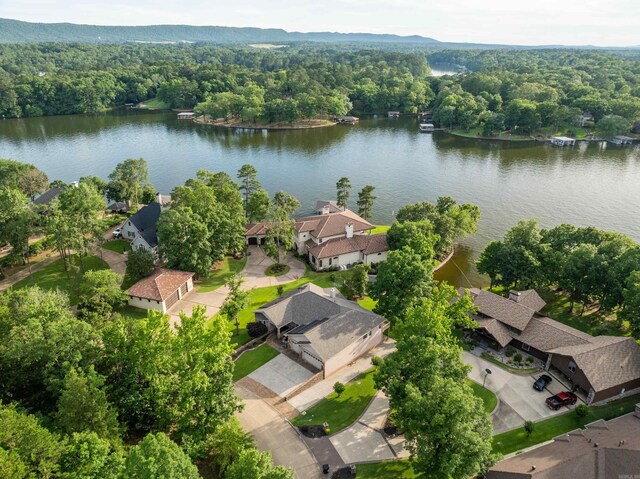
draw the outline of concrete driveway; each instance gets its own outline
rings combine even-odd
[[[171,307],[168,311],[172,325],[179,321],[179,314],[182,312],[190,316],[195,306],[202,306],[206,307],[206,313],[208,317],[213,316],[218,313],[228,294],[228,289],[225,285],[213,291],[204,293],[199,292],[195,289],[191,291]]]
[[[284,284],[298,279],[304,276],[306,269],[305,264],[294,258],[292,252],[282,252],[282,263],[287,264],[290,268],[286,274],[276,277],[264,275],[266,268],[276,262],[265,255],[263,249],[257,246],[248,246],[248,254],[246,265],[242,272],[245,280],[243,287],[245,289],[257,288]]]
[[[525,421],[539,421],[566,412],[568,408],[562,408],[558,411],[554,411],[548,408],[545,403],[546,398],[563,390],[563,386],[556,381],[552,382],[545,391],[539,392],[533,389],[533,383],[543,372],[532,375],[519,375],[511,373],[469,352],[465,351],[463,355],[464,362],[471,365],[472,370],[468,377],[482,385],[485,374],[485,369],[489,368],[493,373],[487,376],[485,386],[498,396],[499,404],[493,415],[494,433],[498,433],[521,427]]]
[[[283,398],[309,380],[315,374],[310,370],[305,368],[292,360],[283,354],[280,354],[248,375],[248,377],[258,382]]]

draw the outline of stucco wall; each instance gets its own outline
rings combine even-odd
[[[128,303],[130,305],[138,308],[150,310],[156,310],[160,311],[165,312],[163,302],[138,298],[136,297],[130,297]]]
[[[350,345],[329,359],[324,364],[324,376],[327,377],[342,367],[352,362],[359,357],[366,353],[371,349],[381,343],[383,339],[383,334],[382,325],[371,332],[371,335],[365,339],[360,338]]]
[[[387,251],[384,252],[371,254],[369,255],[365,255],[363,263],[367,264],[376,263],[376,264],[386,260],[388,255]]]

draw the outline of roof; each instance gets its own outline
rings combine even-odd
[[[499,343],[501,347],[504,347],[510,343],[513,337],[509,329],[500,322],[495,319],[490,318],[486,319],[482,318],[476,318],[479,327],[484,329]]]
[[[315,211],[321,211],[325,207],[329,207],[329,211],[330,213],[339,212],[343,211],[342,208],[337,205],[337,201],[333,200],[317,200],[316,203],[315,207]]]
[[[137,229],[140,234],[150,247],[154,247],[158,245],[157,230],[157,224],[161,211],[161,204],[154,202],[142,208],[136,213],[129,218],[129,220]]]
[[[335,316],[318,321],[311,325],[303,334],[308,341],[309,345],[320,359],[327,361],[373,329],[387,321],[383,317],[360,308],[346,311]]]
[[[584,429],[579,429],[557,437],[552,442],[508,458],[494,465],[485,476],[488,479],[564,479],[570,477],[576,477],[588,479],[618,479],[624,477],[632,477],[640,471],[640,419],[631,413],[606,422],[602,420],[586,425]]]
[[[175,270],[171,270],[160,268],[149,276],[139,281],[129,288],[127,292],[130,296],[159,301],[163,301],[174,293],[185,283],[194,276],[194,273]]]
[[[547,352],[556,348],[583,344],[587,344],[595,338],[588,334],[549,318],[545,317],[535,316],[528,324],[527,328],[520,334],[512,334],[513,337],[523,342],[540,351]]]
[[[356,235],[351,238],[336,238],[317,245],[313,240],[307,241],[307,246],[311,254],[319,259],[327,258],[355,252],[362,252],[367,255],[387,251],[389,250],[386,233],[373,235]]]
[[[128,206],[126,202],[112,202],[107,208],[108,210],[115,211],[128,210]]]
[[[300,217],[295,219],[295,228],[297,233],[308,232],[316,238],[325,238],[333,236],[344,235],[348,224],[352,224],[354,233],[368,231],[374,228],[373,225],[350,210],[347,209],[323,215],[313,215]],[[246,225],[245,236],[249,236],[266,234],[268,223],[264,222],[257,222]]]
[[[55,199],[62,193],[62,189],[56,187],[52,187],[54,188],[50,188],[44,192],[33,201],[34,204],[41,205],[48,205],[51,201]]]
[[[520,331],[524,330],[536,311],[526,305],[537,305],[533,297],[528,294],[525,295],[525,304],[521,304],[521,300],[517,301],[505,298],[491,292],[476,288],[472,288],[470,291],[471,298],[481,314],[499,321]]]
[[[595,391],[602,391],[640,378],[640,347],[632,337],[597,336],[591,338],[590,343],[554,348],[549,353],[570,356],[584,374]]]

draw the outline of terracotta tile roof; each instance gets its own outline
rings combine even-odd
[[[266,235],[267,229],[267,223],[263,222],[256,223],[250,223],[246,225],[245,236]]]
[[[373,225],[350,210],[348,210],[322,215],[318,215],[296,218],[296,232],[310,232],[315,238],[322,238],[344,234],[346,226],[350,223],[353,224],[353,232],[362,232],[374,229]]]
[[[586,425],[584,429],[579,429],[557,437],[552,442],[503,460],[492,467],[484,477],[488,479],[564,479],[568,478],[603,479],[614,479],[632,477],[640,471],[640,418],[630,414],[606,422],[602,420]]]
[[[310,253],[318,259],[333,257],[355,252],[364,252],[364,254],[373,254],[390,250],[389,249],[385,234],[370,235],[365,234],[361,235],[355,235],[351,238],[337,238],[318,244],[309,239],[306,244]]]
[[[129,288],[127,292],[130,296],[159,301],[163,301],[180,288],[185,283],[194,276],[194,273],[160,268],[149,276],[139,281]]]

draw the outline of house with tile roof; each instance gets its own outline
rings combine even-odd
[[[539,446],[509,457],[497,463],[483,476],[487,479],[564,479],[574,477],[594,479],[615,479],[639,477],[640,465],[640,403],[633,412],[608,421],[600,420],[587,424],[584,428],[569,432]]]
[[[383,334],[390,324],[384,318],[361,307],[355,302],[346,300],[334,289],[326,290],[316,285],[309,283],[261,307],[254,312],[256,321],[264,324],[282,338],[288,348],[300,355],[300,358],[315,368],[322,371],[325,377],[358,358],[382,342],[384,338]]]
[[[127,291],[129,298],[129,305],[139,308],[151,310],[157,310],[165,313],[178,301],[193,289],[193,279],[194,273],[160,268],[149,276],[142,279],[130,287]]]
[[[511,291],[508,298],[481,289],[473,288],[468,291],[478,311],[473,315],[478,325],[477,332],[486,338],[495,349],[502,349],[508,346],[513,346],[543,361],[547,370],[568,382],[570,387],[582,395],[588,404],[605,401],[640,389],[640,347],[632,337],[593,336],[540,314],[545,303],[535,290]]]
[[[321,201],[316,204],[318,214],[296,218],[294,240],[296,249],[299,254],[308,256],[310,263],[314,269],[319,270],[346,267],[359,263],[374,264],[385,260],[389,249],[385,234],[371,235],[370,232],[374,226],[351,210],[338,208],[335,202]],[[268,230],[268,223],[262,222],[248,224],[245,233],[248,245],[256,245],[263,244]]]

